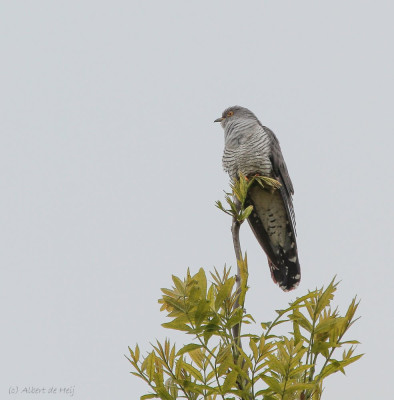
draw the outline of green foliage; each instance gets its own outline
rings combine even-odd
[[[193,337],[189,343],[178,349],[166,339],[164,344],[157,342],[150,353],[142,357],[138,346],[131,350],[128,358],[134,369],[132,373],[145,381],[151,387],[151,392],[140,399],[158,398],[163,399],[175,399],[179,398],[212,400],[217,399],[311,399],[316,400],[321,398],[323,379],[338,371],[344,373],[345,367],[362,357],[354,354],[356,341],[342,339],[354,321],[358,303],[355,297],[351,302],[346,313],[342,315],[331,305],[338,284],[333,280],[326,288],[316,289],[290,303],[288,308],[276,311],[278,316],[273,322],[260,323],[261,331],[259,335],[246,333],[240,336],[247,345],[244,349],[236,343],[232,330],[233,325],[254,323],[253,317],[245,312],[242,306],[233,307],[238,295],[234,277],[230,275],[230,270],[225,267],[221,275],[216,270],[211,275],[212,281],[209,285],[203,268],[192,276],[189,270],[184,280],[173,275],[173,288],[162,289],[163,295],[159,301],[162,311],[166,312],[170,320],[164,327],[185,332]],[[291,328],[288,338],[275,333],[275,328],[285,323]],[[343,349],[342,357],[337,358],[332,357],[339,352],[339,347]],[[245,295],[246,284],[240,292]]]
[[[281,184],[273,178],[256,175],[249,178],[246,177],[240,172],[240,179],[232,182],[230,185],[233,193],[225,193],[225,199],[230,208],[226,210],[220,201],[216,201],[216,206],[225,213],[242,222],[252,213],[253,206],[249,206],[244,209],[244,206],[247,194],[252,185],[256,183],[266,190],[272,191],[280,188]],[[241,205],[240,210],[238,210],[236,205],[232,198],[235,197]]]
[[[201,269],[193,276],[188,269],[184,279],[172,275],[173,287],[162,290],[163,294],[159,301],[162,310],[170,320],[162,325],[166,328],[182,331],[190,336],[190,342],[178,349],[167,339],[152,345],[151,351],[142,356],[138,345],[133,349],[129,348],[128,359],[133,368],[132,374],[144,380],[150,388],[150,393],[142,396],[141,400],[155,398],[169,400],[183,398],[193,400],[233,400],[237,399],[282,400],[321,400],[324,379],[336,372],[345,373],[345,368],[363,355],[353,355],[358,341],[342,339],[356,320],[355,316],[359,303],[356,298],[352,300],[345,314],[341,315],[332,303],[338,284],[334,278],[326,288],[317,289],[289,303],[289,307],[276,311],[277,317],[272,321],[259,323],[260,334],[244,333],[244,325],[256,324],[253,317],[245,312],[244,307],[248,278],[247,255],[238,260],[238,281],[225,266],[221,274],[216,270],[209,275],[212,281],[208,281],[205,271]],[[244,208],[247,191],[256,182],[267,190],[277,190],[281,185],[273,179],[259,176],[248,179],[241,175],[240,179],[232,184],[232,190],[238,204],[227,193],[226,200],[230,208],[226,209],[217,201],[218,208],[240,223],[250,215],[251,207]],[[290,330],[287,337],[276,332],[279,325],[284,325]]]

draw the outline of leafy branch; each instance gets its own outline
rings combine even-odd
[[[237,276],[231,276],[231,269],[224,267],[221,272],[215,269],[210,275],[210,282],[203,268],[193,275],[188,269],[185,278],[172,276],[172,288],[162,288],[162,295],[159,300],[161,311],[166,313],[169,321],[163,324],[165,328],[181,331],[190,336],[190,342],[178,349],[167,339],[161,344],[158,340],[143,357],[137,344],[134,349],[129,348],[128,360],[133,368],[132,374],[145,381],[151,392],[141,396],[141,400],[154,398],[173,400],[181,398],[193,400],[233,400],[237,399],[286,400],[318,400],[322,398],[323,383],[328,376],[337,372],[345,373],[345,368],[360,358],[362,354],[354,355],[358,341],[343,339],[355,321],[359,302],[355,296],[343,316],[333,304],[334,296],[339,284],[333,279],[327,287],[313,290],[291,302],[287,308],[276,311],[277,317],[272,321],[259,323],[260,330],[259,334],[245,333],[247,325],[256,323],[254,318],[244,310],[247,289],[248,275],[247,257],[242,255],[239,243],[239,227],[252,211],[250,207],[244,208],[247,192],[253,184],[265,185],[265,190],[277,190],[279,184],[270,178],[256,177],[249,179],[242,177],[232,184],[232,195],[226,193],[227,210],[218,201],[216,206],[233,218],[233,235],[234,245],[238,239],[239,249],[235,247],[237,259]],[[276,333],[278,326],[284,324],[289,330],[288,337]],[[234,223],[238,229],[234,233]],[[343,355],[338,355],[341,348]]]

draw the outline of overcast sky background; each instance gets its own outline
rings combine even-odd
[[[159,311],[160,288],[171,286],[171,274],[183,276],[188,266],[194,271],[234,264],[229,218],[213,207],[228,186],[228,178],[222,170],[223,130],[213,122],[227,106],[238,104],[249,108],[278,135],[295,188],[295,203],[302,282],[297,292],[285,293],[272,283],[265,255],[245,224],[241,232],[243,250],[248,250],[250,281],[247,309],[259,321],[271,320],[275,310],[311,289],[325,285],[336,275],[341,281],[336,300],[342,312],[356,293],[361,299],[360,318],[347,338],[361,340],[359,350],[367,356],[347,369],[347,375],[332,376],[325,381],[325,399],[391,398],[393,346],[393,159],[393,3],[389,1],[197,1],[2,1],[0,5],[1,86],[0,107],[0,167],[1,173],[0,220],[1,398],[8,398],[9,386],[75,387],[75,399],[135,399],[147,391],[145,385],[128,373],[131,369],[123,354],[137,342],[147,351],[149,342],[169,336],[181,343],[184,338],[159,326],[166,318]],[[48,399],[49,395],[34,395],[35,399]]]

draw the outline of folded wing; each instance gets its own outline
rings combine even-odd
[[[268,258],[272,278],[283,290],[288,291],[293,289],[298,286],[301,277],[296,240],[294,211],[291,197],[294,192],[293,186],[286,167],[277,138],[268,128],[264,127],[271,137],[271,153],[270,158],[273,172],[272,177],[279,181],[282,185],[280,189],[272,191],[264,189],[256,182],[250,189],[247,197],[246,205],[253,205],[253,213],[249,216],[248,221],[258,241],[263,248]]]

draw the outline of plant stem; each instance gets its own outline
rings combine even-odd
[[[237,292],[238,296],[234,304],[234,310],[240,306],[239,301],[239,296],[241,292],[241,280],[240,271],[239,267],[238,262],[242,260],[242,255],[240,241],[239,237],[240,227],[242,222],[238,220],[234,215],[233,217],[231,230],[232,232],[233,242],[237,263],[237,267],[236,282]],[[240,323],[232,328],[233,332],[234,340],[237,345],[242,348],[240,337],[240,327],[241,329]],[[237,208],[238,214],[241,209],[241,204],[238,199],[234,195],[234,203]]]
[[[241,291],[241,276],[240,272],[239,263],[242,259],[242,254],[239,236],[240,228],[243,221],[239,221],[236,215],[233,215],[232,225],[231,229],[233,241],[234,249],[236,257],[237,263],[236,285],[237,291],[237,297],[234,303],[233,309],[236,309],[240,307],[239,298]],[[241,323],[237,323],[239,324],[234,325],[232,329],[235,344],[234,349],[234,362],[237,363],[238,354],[237,346],[242,349],[242,345],[240,335],[241,327]],[[234,197],[234,204],[237,210],[237,215],[239,215],[242,209],[242,205],[235,195]],[[239,376],[238,386],[241,391],[243,388],[243,380],[241,376]],[[243,396],[241,400],[247,400]],[[253,398],[248,396],[248,400]]]

